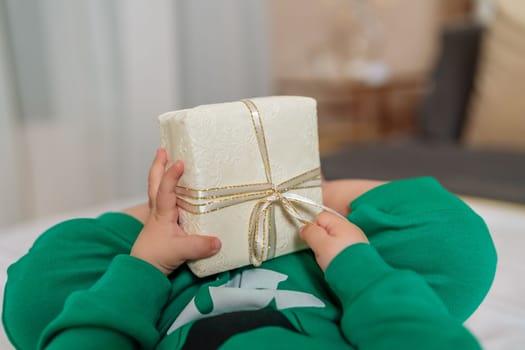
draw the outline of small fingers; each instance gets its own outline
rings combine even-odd
[[[328,234],[332,235],[335,227],[339,224],[345,224],[348,222],[345,220],[343,220],[335,215],[329,212],[325,211],[321,212],[316,218],[316,223],[327,231]]]
[[[307,225],[301,230],[300,235],[313,250],[317,262],[324,272],[333,259],[336,256],[344,249],[349,246],[358,243],[364,243],[368,242],[362,230],[355,225],[329,212],[323,212],[316,217],[316,223]]]
[[[316,224],[307,224],[301,229],[300,233],[300,237],[317,253],[318,248],[322,246],[325,242],[327,237],[327,233],[325,229]]]
[[[338,239],[342,239],[344,241],[356,241],[368,242],[368,240],[362,229],[347,219],[343,219],[331,213],[327,212],[323,212],[316,217],[316,223],[320,226],[325,229],[328,235]]]
[[[167,155],[165,149],[159,148],[156,153],[155,157],[151,166],[148,178],[148,190],[149,208],[151,209],[154,207],[156,200],[158,189],[165,171],[165,167],[167,162]]]
[[[156,206],[158,214],[163,215],[170,214],[174,210],[176,206],[176,187],[179,180],[183,173],[184,169],[182,161],[177,161],[170,167],[166,171],[163,176],[158,189],[156,201]],[[175,209],[175,214],[177,212]]]

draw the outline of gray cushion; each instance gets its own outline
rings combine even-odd
[[[471,150],[452,144],[439,144],[413,140],[401,142],[365,145],[349,147],[339,153],[321,158],[324,176],[328,179],[347,178],[364,178],[386,180],[422,176],[434,176],[446,187],[455,193],[516,202],[525,203],[525,153]]]
[[[483,31],[483,27],[479,24],[468,22],[453,25],[445,28],[442,34],[441,51],[434,70],[429,93],[423,101],[420,118],[421,135],[428,139],[441,140],[457,140],[461,137],[465,119],[465,114],[471,94],[478,60],[480,44]]]

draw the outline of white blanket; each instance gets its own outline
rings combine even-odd
[[[486,350],[513,350],[525,347],[525,298],[525,255],[521,250],[525,249],[525,207],[501,202],[489,201],[473,198],[466,198],[467,202],[485,219],[492,233],[499,257],[497,272],[493,287],[484,302],[471,318],[467,321],[466,325],[479,339]],[[93,217],[105,211],[121,209],[139,202],[138,200],[128,200],[104,205],[37,221],[18,225],[7,229],[0,229],[0,263],[1,269],[0,280],[1,286],[5,285],[7,267],[25,253],[39,234],[45,229],[62,220],[74,217]],[[7,340],[4,332],[0,332],[0,349],[12,349]],[[3,299],[3,286],[0,295]]]

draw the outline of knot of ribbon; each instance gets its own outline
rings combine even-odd
[[[302,223],[307,223],[311,222],[304,217],[293,203],[301,203],[328,211],[340,217],[345,218],[332,209],[296,193],[291,193],[292,190],[320,187],[321,183],[320,168],[315,168],[298,175],[277,185],[273,183],[264,129],[259,111],[254,102],[250,100],[242,100],[242,102],[249,110],[264,167],[267,182],[203,189],[195,189],[181,186],[177,186],[176,191],[178,199],[178,206],[182,209],[193,214],[205,214],[250,201],[257,201],[252,209],[249,221],[248,236],[250,263],[256,266],[260,266],[262,262],[275,257],[276,243],[276,232],[274,210],[274,206],[277,202],[292,217]]]

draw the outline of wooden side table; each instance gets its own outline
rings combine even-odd
[[[397,135],[413,135],[417,129],[417,117],[420,101],[426,91],[426,74],[415,74],[395,77],[380,85],[370,85],[363,82],[347,79],[336,79],[317,77],[288,77],[279,79],[277,85],[279,94],[286,95],[297,95],[310,96],[316,99],[318,103],[320,146],[322,153],[330,153],[347,144],[378,140]]]

